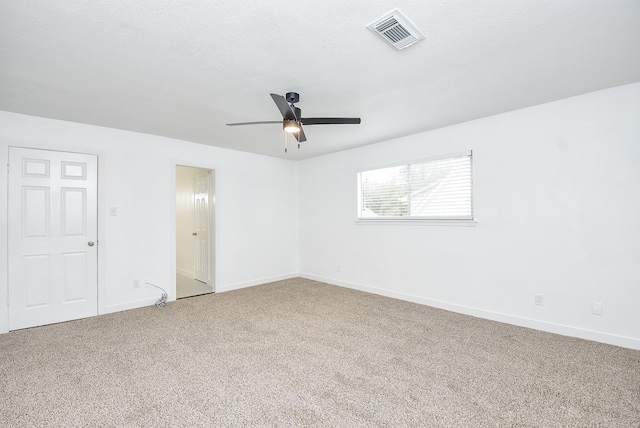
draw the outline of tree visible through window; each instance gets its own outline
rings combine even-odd
[[[472,192],[472,154],[470,153],[439,159],[358,172],[359,196],[359,219],[439,219],[456,220],[473,219]]]

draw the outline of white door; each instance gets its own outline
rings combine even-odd
[[[203,282],[208,283],[209,277],[209,240],[208,236],[209,224],[209,178],[208,173],[195,177],[194,195],[195,231],[194,235],[195,239],[195,265],[194,270],[196,279]]]
[[[18,148],[11,147],[9,153],[9,327],[13,330],[97,315],[97,157],[93,155]]]

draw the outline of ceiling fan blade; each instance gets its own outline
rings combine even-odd
[[[289,105],[284,97],[280,95],[271,93],[271,96],[281,113],[284,119],[292,119],[297,120],[296,116],[294,112]]]
[[[283,123],[282,119],[281,121],[263,121],[249,122],[231,123],[225,124],[228,126],[237,126],[248,125],[267,124],[281,124]]]
[[[361,124],[361,118],[301,118],[301,123],[304,125],[312,125],[333,124]]]
[[[305,141],[307,140],[304,132],[301,126],[300,129],[297,133],[295,133],[293,134],[298,142],[300,143]]]

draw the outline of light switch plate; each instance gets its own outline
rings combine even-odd
[[[602,315],[603,304],[600,302],[596,302],[594,301],[592,305],[592,313],[595,315]]]

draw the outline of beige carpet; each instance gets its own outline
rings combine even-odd
[[[302,279],[293,279],[231,292],[174,301],[162,309],[151,307],[0,335],[0,427],[36,427],[111,426],[116,427],[313,426],[348,427],[640,427],[640,352],[497,323]]]

